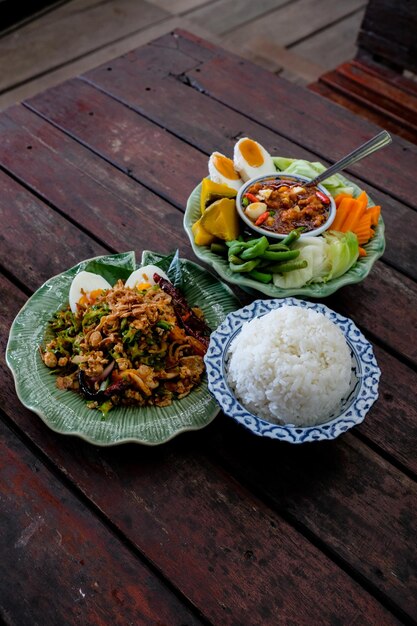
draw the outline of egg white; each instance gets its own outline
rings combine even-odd
[[[91,272],[81,271],[74,278],[71,284],[69,294],[69,302],[72,313],[77,313],[77,304],[83,295],[91,293],[93,291],[100,289],[104,290],[111,289],[111,286],[106,279],[99,275]]]
[[[126,281],[125,284],[126,287],[135,288],[139,285],[143,283],[147,283],[152,286],[156,284],[156,283],[153,277],[154,273],[159,274],[163,279],[169,280],[166,274],[157,266],[152,264],[148,264],[132,272]]]
[[[257,142],[252,140],[257,146],[261,153],[263,160],[262,164],[256,167],[249,164],[241,151],[241,144],[249,139],[245,137],[239,140],[235,145],[233,158],[235,170],[239,173],[244,182],[255,177],[276,173],[276,168],[271,156],[262,145]]]
[[[236,179],[229,178],[217,169],[215,163],[217,157],[221,157],[226,158],[225,155],[218,152],[213,152],[209,159],[208,167],[210,178],[212,181],[220,184],[224,184],[236,190],[238,190],[243,185],[243,181],[240,177]]]

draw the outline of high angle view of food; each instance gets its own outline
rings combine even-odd
[[[0,212],[2,219],[0,258],[2,354],[0,510],[2,520],[0,622],[9,625],[136,624],[154,626],[298,626],[348,624],[411,626],[417,622],[417,560],[415,536],[417,513],[417,351],[416,219],[415,184],[417,141],[412,140],[414,121],[400,122],[400,109],[415,110],[415,80],[382,67],[379,81],[391,79],[392,123],[355,111],[265,63],[261,44],[251,44],[251,25],[261,20],[266,33],[281,8],[244,6],[249,17],[232,28],[239,2],[175,2],[176,11],[190,22],[198,15],[220,35],[224,19],[233,45],[240,31],[249,39],[244,54],[177,26],[163,31],[167,2],[139,3],[159,16],[146,39],[128,48],[95,49],[91,64],[27,96],[0,113]],[[79,14],[110,7],[72,0],[43,15],[42,29],[54,24],[55,11],[64,28]],[[299,44],[289,45],[283,57],[307,73],[314,64],[295,64],[296,51],[310,50],[301,31]],[[367,13],[379,0],[352,7],[368,29]],[[380,61],[365,59],[374,80]],[[225,6],[221,21],[210,10],[218,3]],[[131,6],[120,2],[120,25]],[[22,26],[35,38],[34,21]],[[301,11],[302,0],[287,3]],[[408,11],[398,8],[402,25]]]

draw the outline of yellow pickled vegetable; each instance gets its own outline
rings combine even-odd
[[[215,240],[215,236],[210,233],[202,226],[201,222],[201,218],[195,222],[192,226],[192,231],[194,236],[194,240],[197,245],[210,245]]]
[[[228,241],[236,239],[239,234],[239,221],[234,199],[226,198],[221,198],[208,206],[199,220],[204,229],[216,237],[223,240]]]
[[[206,207],[215,201],[221,198],[235,198],[237,194],[236,190],[231,188],[225,184],[215,183],[209,178],[204,178],[202,181],[202,185],[200,199],[200,205],[201,213],[204,213]]]

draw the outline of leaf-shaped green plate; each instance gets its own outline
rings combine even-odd
[[[210,247],[195,245],[192,226],[201,216],[200,203],[201,183],[193,191],[188,199],[183,222],[184,228],[188,235],[194,252],[197,258],[211,266],[222,279],[239,286],[243,289],[251,291],[257,291],[274,298],[287,297],[297,295],[318,298],[326,297],[345,285],[361,282],[369,273],[374,263],[383,253],[385,248],[384,223],[380,216],[375,235],[371,241],[366,245],[367,256],[359,258],[357,262],[343,275],[326,283],[316,283],[297,288],[284,289],[271,284],[264,284],[231,271],[227,261],[218,255],[211,252]],[[344,184],[353,188],[355,198],[362,190],[354,183],[341,175],[337,175]],[[371,200],[369,206],[376,204]]]
[[[82,397],[74,392],[57,389],[54,375],[44,366],[39,353],[39,346],[43,343],[47,325],[53,314],[67,302],[70,285],[75,274],[82,269],[103,273],[114,282],[118,277],[124,277],[137,267],[134,252],[105,256],[85,261],[49,280],[35,292],[18,314],[11,327],[6,354],[7,363],[13,373],[18,397],[25,406],[38,414],[51,429],[59,433],[78,436],[96,445],[107,446],[128,442],[136,442],[148,445],[158,445],[185,431],[203,428],[212,421],[219,411],[219,407],[208,391],[206,379],[186,397],[167,407],[118,407],[109,412],[104,421],[98,411],[88,409]],[[209,326],[214,329],[222,322],[228,313],[239,308],[240,304],[229,288],[197,264],[187,260],[180,260],[182,289],[189,304],[201,306]],[[148,251],[144,251],[141,265],[160,261],[164,257]]]

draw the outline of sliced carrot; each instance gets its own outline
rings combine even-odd
[[[361,191],[361,192],[357,198],[356,197],[356,202],[365,209],[366,209],[368,202],[368,197],[365,191]]]
[[[342,199],[336,212],[336,216],[331,226],[331,230],[341,230],[341,227],[349,212],[352,204],[355,200],[351,197],[347,197]]]
[[[354,232],[357,234],[359,244],[361,245],[367,242],[373,235],[373,230],[371,227],[371,216],[365,213],[356,227]]]
[[[361,246],[359,246],[359,256],[362,257],[367,256],[367,252],[366,252],[365,248],[364,248]]]
[[[365,208],[362,203],[356,202],[352,204],[346,217],[342,224],[341,229],[344,232],[350,231],[355,232],[355,229],[359,224],[362,217],[365,212]]]
[[[338,208],[341,202],[344,198],[351,198],[353,197],[349,194],[345,193],[340,193],[334,198],[336,206]]]
[[[360,246],[367,243],[375,234],[374,228],[377,226],[381,210],[381,206],[367,207],[368,201],[368,197],[365,191],[361,191],[357,198],[354,198],[350,195],[342,193],[335,197],[336,206],[337,206],[335,219],[331,226],[331,230],[336,230],[342,232],[352,231],[358,236],[358,242]],[[363,251],[360,255],[364,256]]]
[[[367,212],[371,217],[371,225],[373,226],[377,226],[381,210],[381,206],[375,206],[367,208]]]

